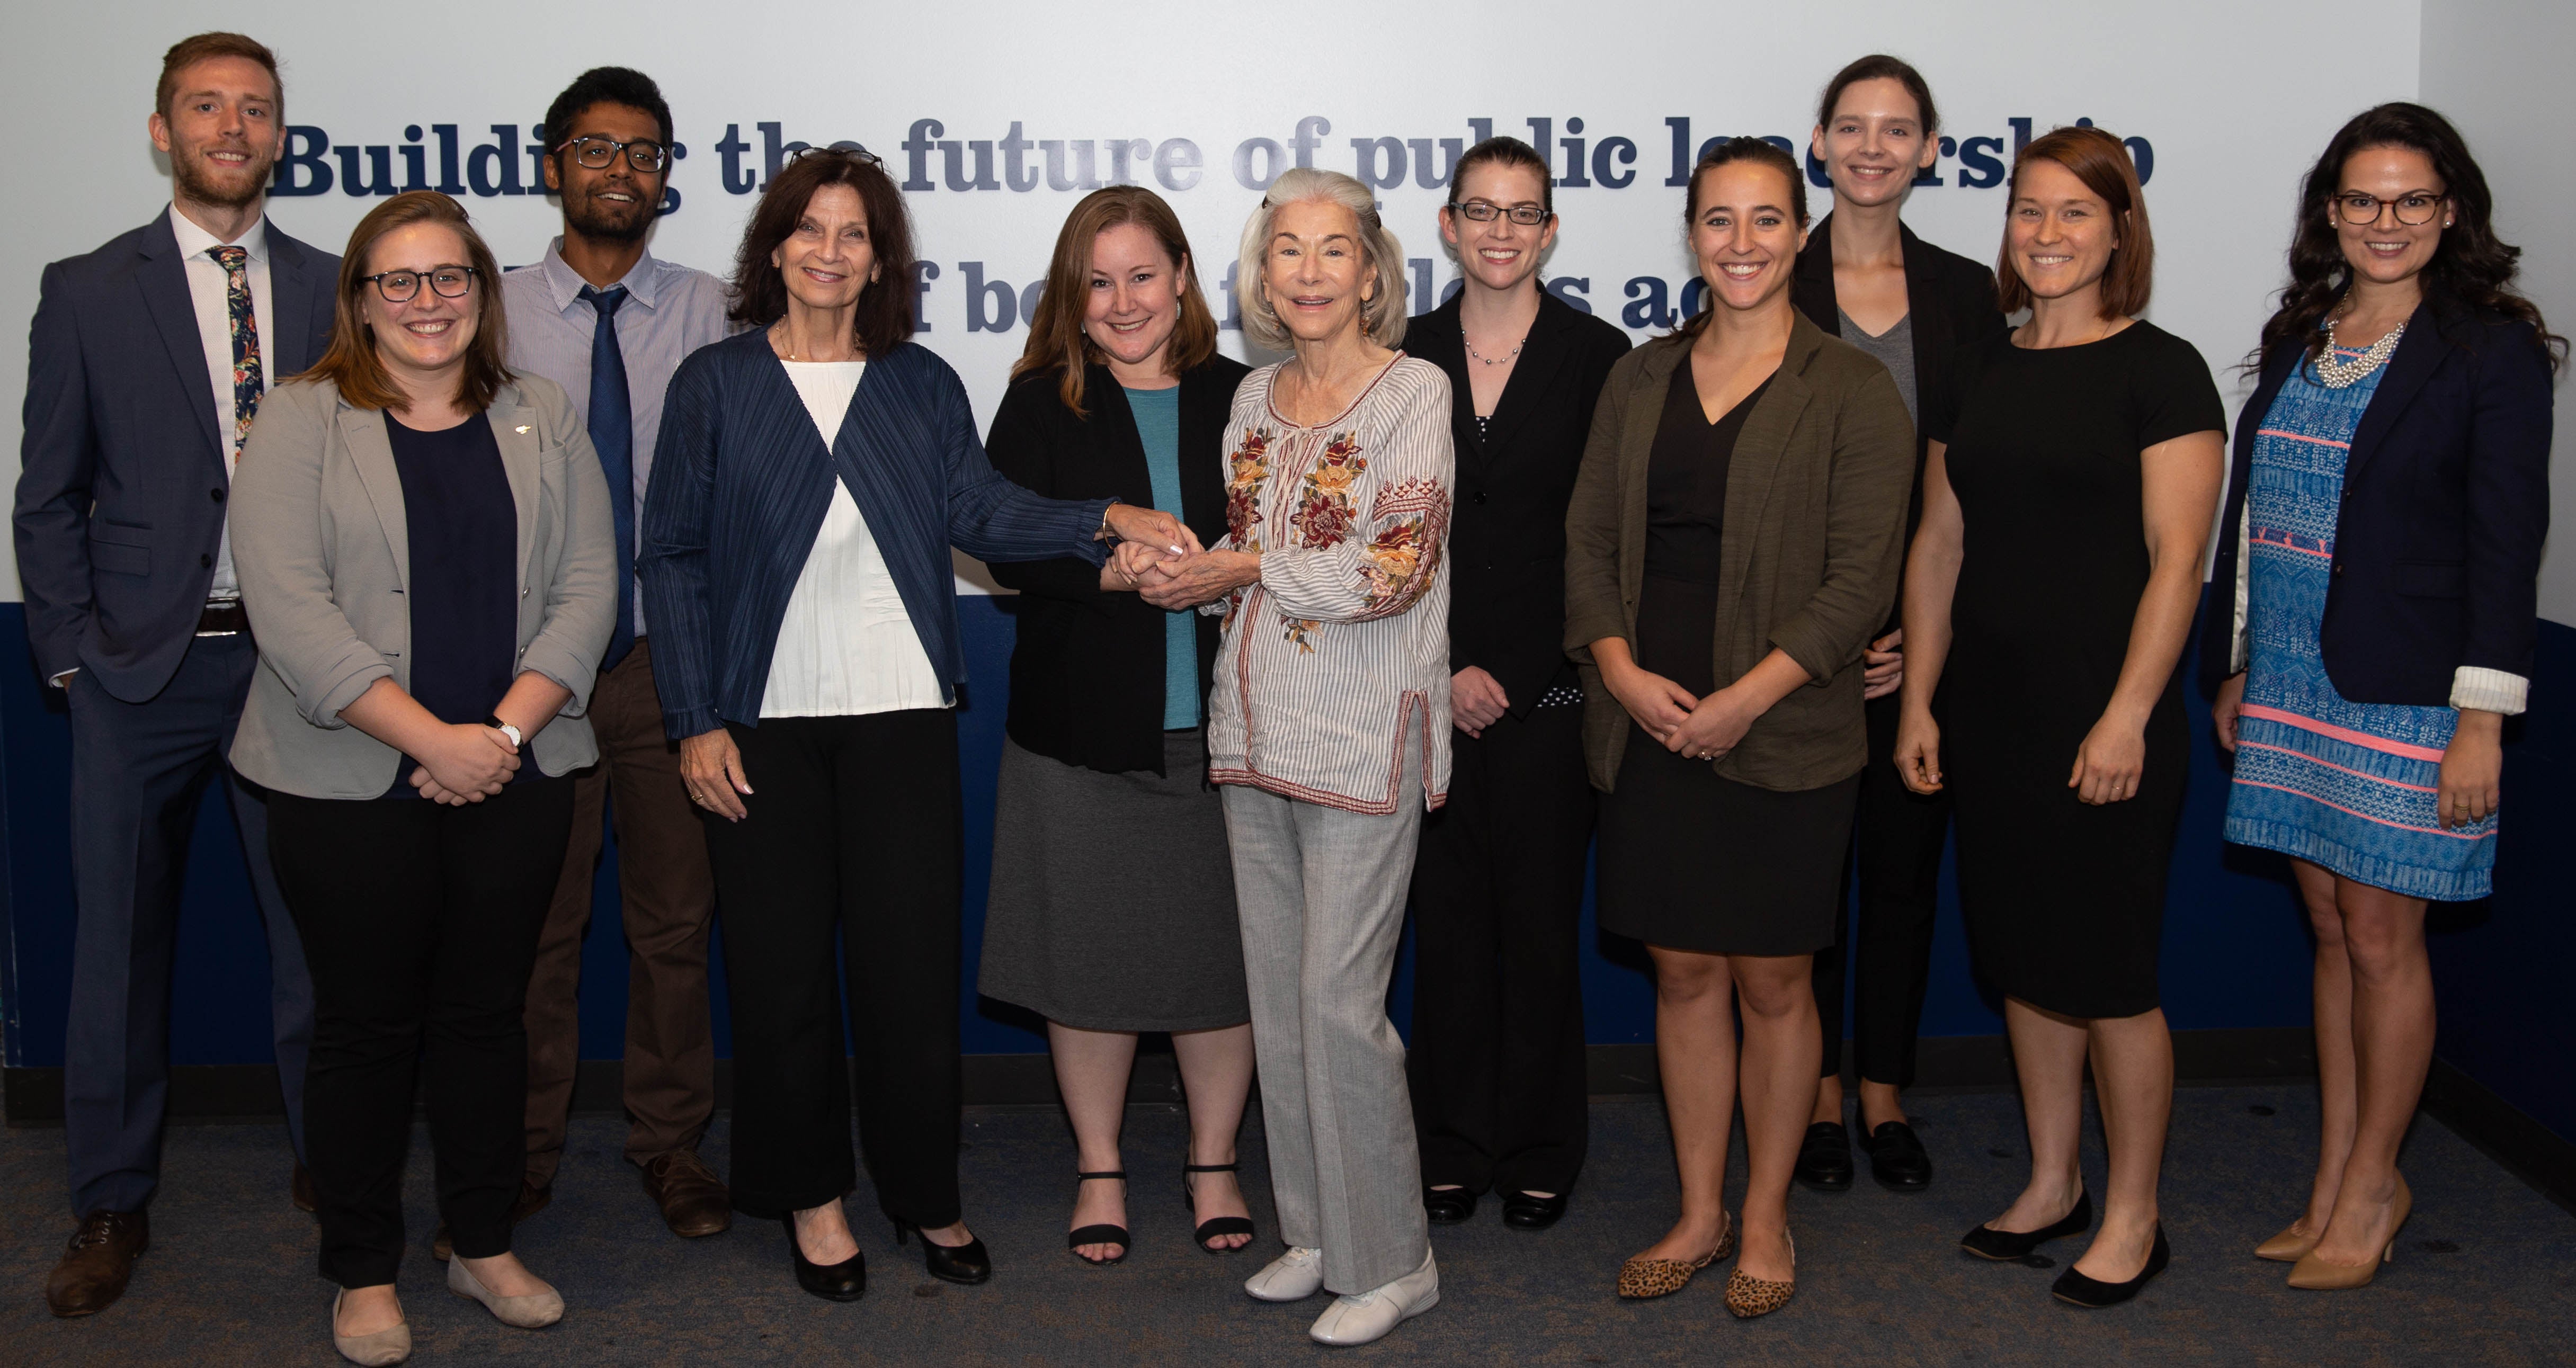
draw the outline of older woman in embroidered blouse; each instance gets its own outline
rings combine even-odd
[[[1224,444],[1230,459],[1226,537],[1206,552],[1179,556],[1132,544],[1119,553],[1149,602],[1222,614],[1223,630],[1208,725],[1211,778],[1224,789],[1275,1195],[1287,1252],[1245,1284],[1256,1299],[1293,1302],[1325,1289],[1340,1294],[1309,1332],[1324,1344],[1368,1343],[1437,1299],[1400,1040],[1383,1011],[1422,813],[1443,801],[1449,769],[1448,575],[1444,555],[1453,462],[1448,379],[1437,366],[1391,350],[1404,333],[1403,256],[1361,184],[1340,174],[1301,168],[1279,178],[1245,229],[1237,278],[1246,336],[1258,345],[1295,351],[1294,359],[1256,371],[1238,388]]]

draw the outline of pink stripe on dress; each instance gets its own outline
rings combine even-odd
[[[2290,794],[2377,824],[2403,830],[2432,834],[2470,841],[2485,840],[2496,834],[2492,826],[2483,832],[2473,833],[2416,826],[2391,821],[2332,802],[2302,791],[2284,786],[2237,778],[2232,782],[2241,787],[2268,789]]]
[[[2273,428],[2258,428],[2258,436],[2275,438],[2321,445],[2349,451],[2351,444],[2347,442],[2330,440]]]
[[[2266,706],[2248,705],[2242,709],[2241,716],[2274,722],[2380,752],[2437,764],[2445,758],[2444,750],[2413,745],[2327,724],[2287,711]]]

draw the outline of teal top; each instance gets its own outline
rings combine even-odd
[[[1182,501],[1179,447],[1179,386],[1154,390],[1124,389],[1124,393],[1133,414],[1147,460],[1155,508],[1181,516]],[[1197,686],[1197,614],[1191,609],[1166,613],[1164,729],[1192,728],[1200,724],[1202,703]]]

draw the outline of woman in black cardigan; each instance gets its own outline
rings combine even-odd
[[[1905,788],[1891,760],[1897,732],[1904,641],[1893,617],[1869,647],[1865,713],[1870,747],[1854,830],[1857,852],[1856,915],[1838,915],[1834,946],[1815,956],[1812,981],[1823,1032],[1823,1078],[1795,1175],[1818,1191],[1847,1191],[1855,1176],[1841,1080],[1846,964],[1851,966],[1860,1142],[1882,1187],[1919,1192],[1932,1181],[1930,1158],[1909,1125],[1899,1092],[1914,1080],[1918,1023],[1928,982],[1940,868],[1951,814],[1947,795],[1916,795]],[[1938,157],[1938,115],[1928,84],[1909,63],[1876,53],[1850,62],[1825,86],[1810,149],[1832,178],[1834,211],[1814,227],[1797,261],[1792,301],[1817,327],[1865,350],[1888,367],[1917,426],[1915,493],[1909,505],[1908,536],[1919,519],[1923,454],[1918,397],[1946,391],[1959,349],[1984,344],[2006,330],[1990,268],[1921,240],[1900,221],[1909,184]]]
[[[1463,274],[1457,295],[1407,324],[1407,349],[1450,376],[1457,489],[1448,543],[1451,560],[1452,776],[1446,807],[1425,817],[1411,888],[1416,925],[1416,998],[1408,1065],[1428,1219],[1445,1225],[1467,1220],[1486,1189],[1500,1196],[1506,1225],[1536,1231],[1558,1220],[1587,1153],[1588,1120],[1578,935],[1595,804],[1582,752],[1582,690],[1563,648],[1565,518],[1595,406],[1610,366],[1630,349],[1624,332],[1545,293],[1539,267],[1557,232],[1547,164],[1527,143],[1504,136],[1476,145],[1455,164],[1440,229]]]
[[[1129,1247],[1119,1135],[1138,1032],[1171,1032],[1193,1124],[1182,1179],[1202,1248],[1221,1255],[1248,1245],[1254,1229],[1235,1179],[1235,1145],[1254,1060],[1229,851],[1219,797],[1205,782],[1204,712],[1217,645],[1217,618],[1151,607],[1134,594],[1138,549],[1105,567],[1070,558],[992,567],[998,582],[1021,592],[979,991],[1044,1015],[1061,1094],[1076,1134],[1078,1187],[1069,1247],[1095,1265],[1121,1262]],[[1049,497],[1105,498],[1178,512],[1200,542],[1213,543],[1225,532],[1221,445],[1234,393],[1248,368],[1222,355],[1177,216],[1150,190],[1125,185],[1096,191],[1076,206],[1061,231],[1030,338],[986,443],[997,470]]]

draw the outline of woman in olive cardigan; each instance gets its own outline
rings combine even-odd
[[[1655,962],[1659,1056],[1681,1177],[1683,1210],[1672,1231],[1621,1269],[1621,1296],[1666,1296],[1739,1242],[1721,1194],[1738,1071],[1733,1006],[1745,1017],[1741,1070],[1749,1164],[1740,1261],[1725,1296],[1738,1317],[1777,1310],[1795,1286],[1785,1207],[1792,1165],[1816,1090],[1820,1049],[1810,971],[1813,953],[1830,945],[1865,749],[1863,647],[1886,619],[1896,583],[1913,463],[1912,427],[1887,369],[1853,346],[1825,335],[1791,305],[1789,288],[1807,220],[1801,169],[1769,143],[1742,137],[1711,151],[1692,175],[1685,224],[1712,307],[1673,336],[1642,346],[1614,365],[1599,402],[1567,521],[1567,645],[1583,668],[1589,774],[1605,799],[1598,856],[1601,926],[1647,942]]]
[[[1121,567],[1066,557],[991,567],[1001,585],[1020,591],[979,991],[1045,1016],[1060,1091],[1077,1140],[1077,1199],[1068,1246],[1094,1265],[1121,1262],[1129,1246],[1119,1137],[1138,1032],[1170,1032],[1188,1099],[1193,1137],[1182,1175],[1201,1246],[1213,1255],[1238,1251],[1255,1233],[1234,1177],[1235,1141],[1254,1068],[1248,1001],[1222,803],[1206,777],[1205,708],[1219,633],[1215,617],[1147,605]],[[1215,352],[1217,327],[1197,287],[1179,221],[1152,190],[1118,185],[1085,197],[1065,221],[1026,349],[993,422],[986,448],[1000,473],[1047,497],[1115,500],[1178,514],[1200,545],[1225,534],[1223,437],[1244,366]]]

